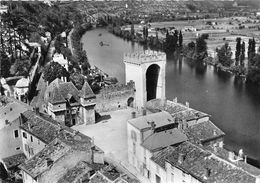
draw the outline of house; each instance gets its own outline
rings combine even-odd
[[[226,182],[246,183],[258,183],[259,179],[260,171],[249,165],[250,168],[244,168],[235,163],[232,163],[229,159],[224,159],[209,151],[200,146],[193,144],[190,142],[184,142],[176,147],[170,146],[159,152],[152,157],[150,160],[160,167],[161,172],[151,172],[151,174],[155,174],[156,178],[153,182],[158,183],[162,182],[169,183],[175,182],[196,183]],[[162,181],[161,176],[165,176],[166,180]],[[245,164],[243,161],[239,163]],[[255,169],[253,172],[251,168]]]
[[[172,101],[168,100],[156,99],[151,100],[146,103],[146,109],[152,112],[154,112],[167,111],[172,117],[173,118],[177,120],[176,118],[180,119],[187,122],[187,127],[192,126],[192,125],[207,121],[209,121],[209,117],[211,116],[203,112],[190,108],[189,104],[187,101],[185,105],[177,102],[177,98],[176,98]]]
[[[44,98],[44,102],[43,107],[44,111],[48,114],[54,119],[68,126],[79,124],[91,124],[95,123],[95,110],[94,110],[96,103],[96,97],[86,80],[81,90],[79,91],[72,82],[64,82],[57,78],[47,86]]]
[[[176,124],[172,117],[168,112],[163,111],[161,112],[155,113],[143,116],[129,120],[127,124],[128,146],[128,160],[131,165],[144,176],[149,179],[157,179],[154,177],[152,177],[151,173],[152,169],[157,169],[156,165],[151,164],[150,158],[154,155],[153,154],[169,146],[173,146],[181,143],[188,140],[187,136],[177,128]],[[162,179],[165,177],[161,177]]]
[[[67,58],[64,57],[63,54],[59,53],[61,54],[57,53],[55,53],[53,56],[53,61],[56,62],[57,62],[62,66],[68,71],[68,62]]]
[[[107,165],[103,167],[98,171],[90,177],[89,183],[141,183],[137,180],[129,177],[125,174],[123,174],[116,170],[116,168],[111,165]]]
[[[19,120],[20,114],[31,109],[30,106],[27,105],[15,99],[6,97],[7,96],[0,96],[0,132],[1,136],[0,141],[0,159],[11,157],[11,156],[23,153],[22,148],[22,142],[20,130],[19,131],[20,122]]]
[[[16,83],[15,87],[14,88],[14,97],[19,100],[22,101],[24,101],[26,104],[27,100],[27,93],[29,89],[29,78],[23,78],[19,79]]]
[[[64,182],[66,182],[61,180],[68,180],[68,182],[76,181],[85,176],[89,177],[89,172],[93,170],[92,166],[96,164],[104,164],[103,153],[98,147],[96,147],[93,143],[92,139],[84,135],[77,131],[75,131],[68,127],[63,125],[44,114],[41,114],[37,111],[27,111],[21,115],[20,119],[21,121],[21,129],[23,145],[23,150],[28,160],[18,166],[22,172],[23,182],[27,183]]]

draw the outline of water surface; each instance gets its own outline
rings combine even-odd
[[[226,133],[225,142],[225,146],[236,151],[242,148],[246,154],[255,158],[260,159],[260,86],[250,85],[244,84],[242,80],[230,74],[217,71],[211,66],[205,66],[201,64],[193,64],[187,61],[177,59],[173,56],[167,58],[166,75],[166,97],[170,100],[177,96],[180,102],[189,102],[191,107],[212,115],[211,120],[221,129]],[[121,83],[125,83],[125,70],[123,60],[123,54],[136,51],[143,51],[143,47],[123,40],[109,33],[104,29],[94,29],[86,33],[82,39],[83,43],[91,64],[95,65],[110,75],[117,77]],[[110,46],[100,46],[100,40]],[[98,35],[102,32],[102,36]]]

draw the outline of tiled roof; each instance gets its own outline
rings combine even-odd
[[[22,112],[23,125],[22,123],[21,128],[40,139],[41,140],[47,144],[51,142],[57,137],[64,142],[72,147],[74,147],[77,149],[81,149],[88,148],[90,145],[91,138],[83,134],[57,122],[47,115],[42,113],[37,114],[33,111],[27,111],[23,113]]]
[[[68,98],[69,94],[73,96],[75,99],[76,100],[78,101],[79,99],[79,92],[78,90],[72,82],[63,82],[65,83],[60,83],[59,86],[59,88],[63,97],[66,99]]]
[[[173,101],[158,99],[154,99],[147,102],[146,107],[149,110],[153,112],[164,111],[166,111],[171,114],[173,118],[178,118],[187,120],[198,119],[203,117],[210,116],[207,114],[188,107],[180,103],[173,102]]]
[[[47,86],[46,92],[44,97],[44,101],[46,102],[50,101],[48,102],[61,102],[66,101],[66,99],[70,99],[72,95],[76,101],[79,101],[79,92],[78,90],[72,82],[64,82],[57,78],[52,82],[51,82],[49,86]]]
[[[95,96],[87,81],[85,81],[83,86],[81,90],[80,91],[79,95],[84,98],[88,98],[93,97]]]
[[[25,162],[26,158],[26,157],[23,153],[19,153],[21,154],[14,155],[3,159],[3,161],[7,169],[9,169],[17,166],[24,162]]]
[[[210,121],[205,121],[191,126],[184,130],[185,134],[187,135],[189,140],[192,142],[197,143],[201,143],[206,142],[212,139],[224,136],[225,135],[223,131],[222,131]]]
[[[170,146],[166,148],[161,151],[159,151],[155,153],[154,154],[151,158],[151,160],[153,160],[156,164],[165,169],[165,165],[166,159],[168,155],[174,153],[174,148]]]
[[[63,177],[59,179],[57,183],[71,183],[76,182],[80,179],[84,177],[88,172],[92,170],[91,166],[90,168],[89,165],[89,164],[85,162],[79,162],[76,166],[68,170],[67,172]]]
[[[7,103],[7,104],[0,107],[0,129],[4,127],[5,125],[5,121],[8,120],[10,122],[12,122],[18,118],[19,118],[20,114],[30,109],[30,106],[19,104],[21,103],[15,102],[9,102],[11,103]]]
[[[52,91],[51,93],[50,91],[49,101],[50,103],[55,104],[61,103],[65,103],[66,101],[63,96],[62,96],[59,88],[55,86]]]
[[[100,171],[107,179],[108,179],[112,181],[116,180],[120,175],[120,173],[115,169],[116,168],[110,165],[106,166]]]
[[[35,178],[51,167],[46,163],[49,161],[53,163],[54,163],[62,157],[71,150],[71,147],[57,139],[58,140],[54,141],[46,146],[43,150],[38,153],[33,157],[24,163],[19,166],[19,167],[34,178]]]
[[[220,147],[216,147],[214,148],[211,146],[207,146],[204,148],[210,151],[214,154],[215,154],[220,157],[241,168],[245,171],[246,171],[250,174],[254,175],[255,176],[260,176],[260,169],[247,163],[243,161],[234,161],[232,162],[229,158],[229,151],[225,149]]]
[[[245,171],[231,163],[215,155],[199,146],[193,144],[189,142],[185,142],[176,147],[169,147],[158,153],[154,157],[150,158],[156,163],[161,166],[163,166],[162,164],[166,162],[170,163],[173,166],[178,168],[194,177],[198,180],[204,183],[210,183],[214,182],[221,183],[255,183],[255,177],[252,176]],[[179,159],[180,153],[183,157],[183,161],[179,163]],[[206,171],[208,171],[208,175],[205,174]]]
[[[89,183],[111,183],[111,181],[109,181],[103,174],[102,175],[99,171],[95,173],[90,179]]]
[[[129,123],[133,125],[135,127],[140,130],[144,129],[149,128],[152,126],[147,123],[150,122],[154,122],[156,126],[156,128],[173,123],[174,123],[174,121],[172,117],[168,112],[163,111],[161,112],[155,113],[148,115],[143,116],[129,120]]]
[[[45,117],[38,115],[33,111],[27,111],[23,113],[22,112],[23,125],[22,123],[21,128],[35,136],[44,142],[48,144],[49,143],[57,136],[57,132],[59,131],[59,123],[55,121],[50,119],[46,119]]]
[[[163,148],[183,142],[188,140],[187,136],[180,131],[181,130],[174,128],[176,129],[172,129],[154,133],[146,138],[142,144],[142,146],[149,150],[153,152],[156,151],[160,150]]]

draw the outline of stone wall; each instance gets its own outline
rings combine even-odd
[[[135,90],[134,83],[130,81],[127,85],[118,85],[120,84],[112,85],[108,86],[102,89],[96,96],[96,105],[95,110],[100,113],[100,112],[104,112],[117,110],[120,109],[127,108],[127,106],[131,105],[128,101],[135,98]],[[133,106],[135,106],[135,101],[133,101]]]

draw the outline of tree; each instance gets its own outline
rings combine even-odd
[[[198,37],[196,40],[196,54],[197,60],[203,60],[207,55],[207,43],[203,37]]]
[[[231,58],[232,56],[232,52],[230,47],[228,43],[224,43],[226,44],[224,45],[219,49],[217,49],[217,53],[219,64],[220,62],[223,66],[227,67],[230,67],[231,66],[233,62]]]
[[[256,54],[251,60],[250,67],[248,68],[247,81],[254,83],[260,84],[260,54]]]
[[[12,65],[10,70],[11,72],[11,74],[19,76],[27,76],[29,75],[30,65],[31,65],[29,60],[26,60],[16,59],[14,64]]]
[[[131,37],[134,38],[134,32],[135,34],[134,25],[132,22],[131,27]]]
[[[182,47],[183,43],[183,36],[181,30],[179,33],[179,46]]]
[[[82,90],[81,89],[84,83],[84,76],[78,72],[74,72],[74,73],[70,75],[70,79],[76,87],[78,90]]]
[[[244,67],[245,63],[244,64],[245,56],[245,43],[244,40],[241,46],[241,50],[240,63],[241,66]]]
[[[236,45],[235,60],[236,61],[235,64],[237,67],[239,64],[239,63],[241,52],[241,38],[239,37],[237,37],[236,42],[237,42]]]
[[[51,62],[45,66],[43,70],[43,79],[46,81],[50,83],[57,78],[66,77],[70,76],[69,75],[65,68],[61,66],[58,62]]]
[[[9,76],[10,74],[10,70],[11,64],[9,59],[7,55],[2,51],[1,50],[0,59],[0,70],[1,74],[0,72],[0,77],[4,77],[5,78]]]

